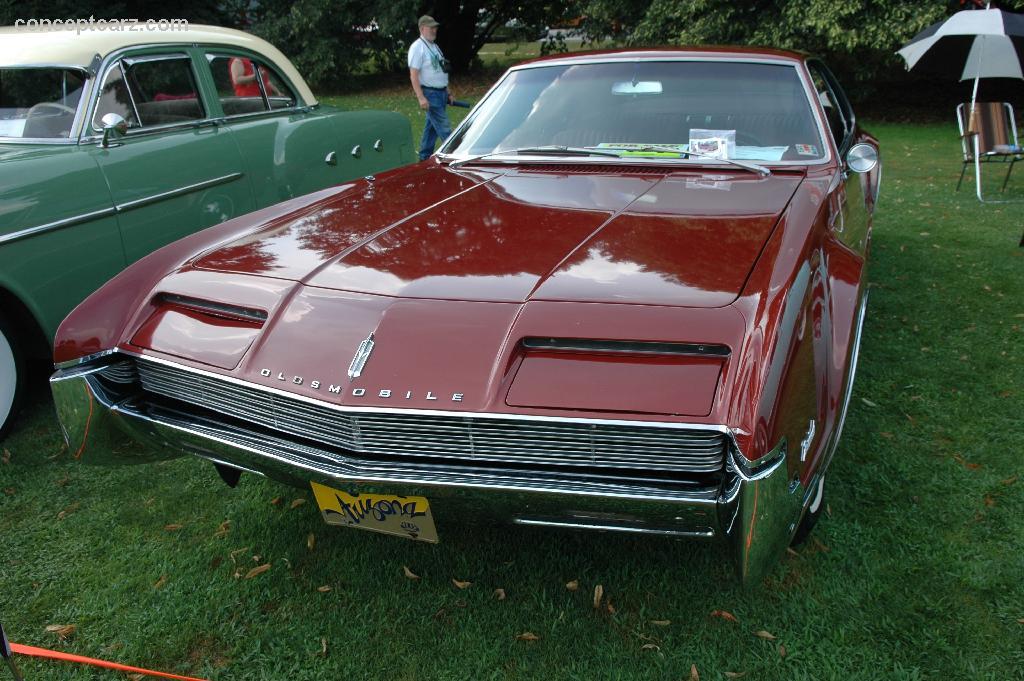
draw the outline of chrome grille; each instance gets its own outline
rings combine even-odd
[[[468,413],[464,416],[423,414],[419,412],[395,413],[352,411],[329,407],[164,364],[139,359],[137,365],[142,387],[149,393],[191,404],[276,431],[369,457],[460,460],[465,463],[517,465],[527,468],[558,466],[673,473],[707,474],[723,471],[726,443],[724,434],[712,430],[684,429],[655,424],[634,426],[602,422],[571,422],[548,419],[512,419]]]

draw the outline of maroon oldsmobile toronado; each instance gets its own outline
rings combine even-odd
[[[742,581],[758,580],[789,544],[804,540],[822,511],[823,488],[850,398],[866,300],[865,266],[880,178],[878,142],[859,128],[845,95],[823,63],[801,54],[771,50],[691,49],[590,53],[537,60],[509,69],[430,160],[287,201],[187,237],[141,259],[85,301],[65,320],[56,337],[53,393],[71,451],[84,462],[115,463],[194,455],[210,461],[231,486],[246,470],[312,489],[326,522],[434,542],[467,507],[478,517],[530,526],[625,532],[728,542]]]

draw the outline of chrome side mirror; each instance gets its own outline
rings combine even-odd
[[[878,150],[872,145],[865,143],[860,143],[853,146],[848,152],[846,159],[848,167],[855,172],[860,173],[866,173],[871,171],[877,166],[879,159]]]
[[[101,119],[103,134],[100,147],[109,148],[112,146],[118,146],[122,143],[119,140],[125,135],[128,129],[127,121],[123,117],[116,113],[111,112],[104,115]]]

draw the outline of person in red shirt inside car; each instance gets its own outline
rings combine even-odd
[[[236,96],[243,97],[260,97],[261,93],[256,77],[254,64],[249,58],[230,58],[229,67],[232,84]],[[269,81],[269,73],[261,65],[260,70],[265,90],[268,95],[276,93]]]

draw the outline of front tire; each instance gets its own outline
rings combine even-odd
[[[25,367],[24,358],[19,344],[7,319],[0,312],[0,441],[4,438],[9,430],[23,398],[25,385]]]
[[[798,546],[806,541],[809,537],[821,516],[825,507],[824,496],[825,475],[821,475],[818,481],[816,493],[797,528],[791,541],[791,546]]]

